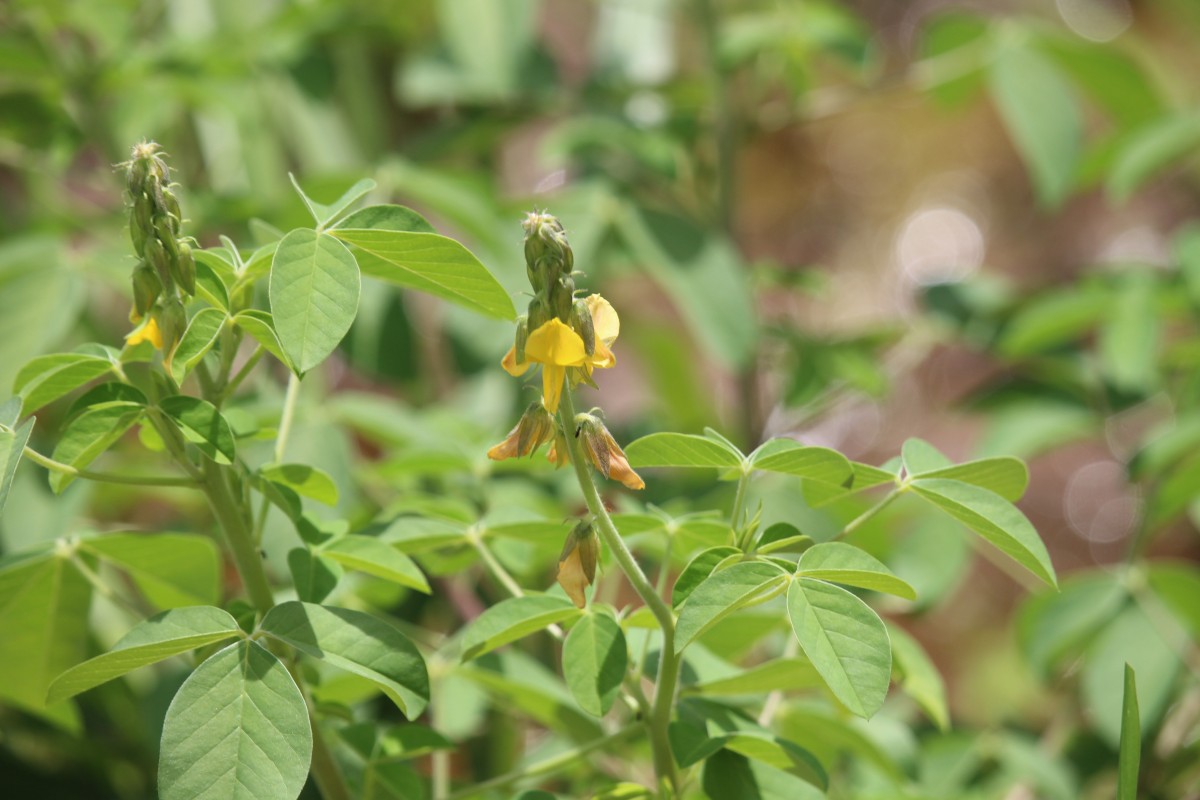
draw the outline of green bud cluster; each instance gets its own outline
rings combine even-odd
[[[574,256],[563,227],[557,218],[547,213],[534,211],[529,213],[523,222],[525,233],[524,248],[527,276],[533,291],[533,297],[528,305],[527,314],[519,318],[515,345],[518,361],[524,360],[524,346],[529,334],[555,318],[572,328],[584,341],[586,352],[590,355],[594,353],[595,343],[593,323],[586,302],[576,296]]]
[[[130,235],[139,260],[132,273],[133,305],[130,316],[135,323],[150,313],[157,320],[168,349],[182,334],[186,322],[181,295],[194,296],[196,289],[196,268],[190,240],[181,236],[182,218],[180,206],[160,146],[153,142],[143,142],[134,146],[130,160],[124,163],[130,207]]]

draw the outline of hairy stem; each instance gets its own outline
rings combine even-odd
[[[658,622],[663,638],[654,697],[650,717],[646,721],[650,734],[655,772],[661,786],[665,782],[673,793],[678,787],[678,777],[667,734],[678,680],[679,663],[674,646],[674,619],[671,609],[656,592],[615,527],[599,494],[580,441],[570,433],[574,430],[576,413],[569,383],[564,388],[558,412],[570,453],[572,463],[587,506],[595,521],[600,534],[626,577]]]

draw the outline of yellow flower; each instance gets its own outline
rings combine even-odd
[[[126,339],[129,346],[134,346],[144,341],[148,341],[157,349],[162,350],[164,343],[162,333],[154,317],[150,315],[144,323],[126,336]]]
[[[645,488],[644,480],[630,467],[626,454],[607,429],[602,420],[590,414],[578,416],[578,437],[583,445],[583,449],[594,468],[606,477],[621,482],[629,489],[640,490]]]
[[[610,348],[619,333],[619,318],[610,303],[598,294],[593,294],[585,300],[592,315],[596,346],[592,355],[587,354],[583,340],[574,330],[557,318],[552,318],[530,333],[524,347],[525,360],[518,362],[515,346],[509,350],[502,361],[503,368],[515,377],[523,375],[534,362],[543,366],[543,403],[550,413],[556,414],[567,368],[578,368],[589,378],[594,368],[609,368],[615,365],[616,359]]]

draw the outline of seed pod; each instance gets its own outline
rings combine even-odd
[[[595,355],[595,334],[592,316],[586,301],[578,298],[573,304],[569,322],[570,326],[580,337],[583,341],[586,354],[590,356]]]
[[[178,281],[180,286],[187,295],[194,296],[196,292],[196,266],[191,247],[188,243],[179,243],[178,247],[179,255],[176,262]]]
[[[151,309],[162,291],[163,285],[155,269],[143,260],[135,268],[132,274],[132,285],[134,301],[134,308],[138,321]]]

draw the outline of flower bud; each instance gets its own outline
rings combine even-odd
[[[596,340],[592,316],[586,300],[580,299],[573,304],[569,322],[570,327],[578,334],[583,341],[586,354],[590,356],[595,355],[595,346]]]
[[[489,449],[488,457],[493,460],[503,460],[509,458],[524,457],[532,454],[544,443],[553,439],[557,427],[554,418],[539,400],[530,404],[516,426],[510,432],[504,441]]]
[[[556,469],[564,466],[570,463],[570,454],[569,445],[561,428],[556,427],[554,440],[547,452],[547,460],[554,464]]]
[[[163,348],[166,353],[171,354],[184,333],[187,323],[186,312],[180,299],[176,296],[168,296],[163,300],[157,317],[158,327],[160,328],[163,342]]]
[[[144,254],[147,261],[158,273],[164,284],[170,286],[174,280],[171,269],[170,260],[161,242],[156,236],[149,236],[145,243]]]
[[[577,524],[568,535],[562,552],[559,557],[556,576],[557,581],[578,608],[584,608],[586,604],[585,589],[594,583],[599,553],[599,544],[590,522],[585,521]]]
[[[185,242],[178,245],[178,257],[175,263],[177,267],[176,276],[180,287],[190,296],[194,296],[196,291],[196,266],[191,246]]]
[[[609,432],[601,419],[591,414],[581,414],[576,417],[577,429],[576,435],[581,441],[585,453],[597,471],[607,478],[617,480],[630,489],[640,490],[644,488],[644,482],[630,466],[624,452]]]
[[[574,303],[575,281],[567,275],[560,278],[552,284],[551,293],[551,303],[554,314],[565,323],[569,321],[572,307]]]
[[[177,236],[180,232],[182,223],[182,212],[178,201],[173,192],[167,190],[163,192],[164,205],[164,209],[170,217],[171,227],[172,232]]]
[[[525,346],[528,339],[529,331],[529,320],[527,315],[521,315],[517,320],[514,344],[514,348],[516,363],[521,363],[525,362]]]
[[[140,321],[148,313],[163,290],[163,286],[156,270],[143,260],[135,268],[132,274],[132,285],[134,301],[134,314],[131,314],[131,321]]]
[[[530,301],[528,308],[528,328],[530,332],[535,331],[551,319],[552,315],[545,301],[539,296]]]

